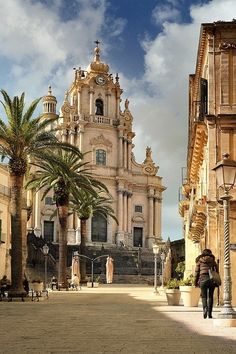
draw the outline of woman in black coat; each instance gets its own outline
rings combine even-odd
[[[195,274],[194,283],[195,286],[200,286],[201,290],[202,303],[203,307],[203,317],[206,318],[212,318],[213,298],[215,287],[215,285],[209,275],[209,269],[218,271],[218,267],[215,261],[215,257],[210,249],[205,249],[200,256],[197,257],[196,262]]]

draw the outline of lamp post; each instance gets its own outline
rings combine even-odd
[[[158,294],[157,287],[157,256],[159,252],[159,246],[157,244],[153,244],[154,261],[154,293],[157,294]]]
[[[44,291],[46,291],[47,283],[47,259],[49,251],[49,248],[47,244],[46,244],[42,247],[43,255],[44,253],[45,267],[45,272],[44,276],[45,274],[44,281]]]
[[[164,285],[164,268],[165,254],[163,251],[160,256],[161,260],[162,270],[162,285],[161,285],[163,289]]]
[[[236,313],[232,307],[232,283],[231,276],[230,253],[230,242],[229,219],[229,201],[233,198],[229,194],[229,192],[234,186],[236,178],[236,161],[229,159],[229,154],[223,154],[223,160],[217,163],[216,167],[213,169],[216,173],[216,179],[218,188],[222,188],[225,194],[220,198],[223,202],[224,216],[224,280],[223,303],[223,308],[218,317],[224,319],[236,319]]]

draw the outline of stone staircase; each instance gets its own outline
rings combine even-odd
[[[154,259],[152,250],[137,248],[116,247],[104,248],[105,247],[87,246],[85,255],[91,259],[99,258],[93,262],[94,268],[94,275],[100,275],[100,282],[106,282],[106,260],[108,254],[114,259],[114,283],[141,284],[146,284],[153,283],[154,265]],[[39,238],[34,235],[28,235],[28,253],[26,273],[30,280],[39,278],[44,280],[44,264],[45,260],[43,255],[42,248],[45,243],[44,238]],[[49,248],[48,261],[48,280],[55,274],[57,277],[58,269],[59,248],[58,244],[48,243]],[[71,267],[73,252],[78,251],[79,253],[79,245],[68,245],[67,265],[68,267],[68,276],[71,276]],[[91,269],[92,263],[90,260],[86,260],[86,274],[91,277]],[[158,261],[157,268],[157,274],[160,274],[160,264]]]

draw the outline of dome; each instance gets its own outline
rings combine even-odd
[[[44,102],[53,102],[57,103],[56,97],[53,95],[52,94],[52,90],[50,85],[48,88],[48,94],[44,96],[42,100],[44,104]]]
[[[109,71],[109,65],[100,61],[100,53],[101,51],[99,47],[98,48],[99,41],[96,41],[97,46],[95,47],[94,52],[95,54],[93,62],[89,65],[88,70],[90,72],[103,73],[107,74]]]

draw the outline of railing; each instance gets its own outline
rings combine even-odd
[[[91,116],[84,116],[84,120],[88,122],[90,122],[98,124],[103,124],[113,126],[117,126],[118,124],[118,120],[116,119],[111,118],[99,115],[95,115]]]

